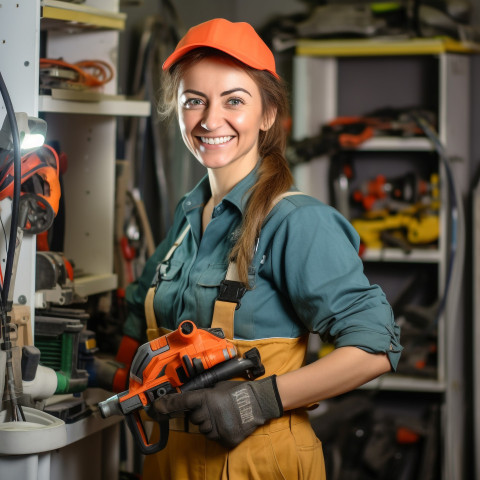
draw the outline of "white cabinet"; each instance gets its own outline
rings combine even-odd
[[[434,111],[438,120],[438,134],[448,157],[457,190],[463,194],[467,192],[468,178],[470,113],[469,109],[470,59],[465,49],[458,43],[436,40],[390,41],[298,41],[294,60],[293,99],[293,139],[298,140],[318,135],[322,126],[337,117],[365,115],[381,108],[425,108]],[[448,279],[452,277],[451,265],[452,241],[452,217],[450,210],[453,200],[449,193],[447,171],[431,141],[425,138],[374,137],[348,153],[356,169],[356,181],[360,182],[380,173],[393,176],[402,175],[411,170],[422,174],[438,173],[440,180],[440,232],[437,244],[432,248],[413,248],[407,253],[398,248],[367,249],[363,257],[366,274],[384,288],[391,303],[401,290],[406,279],[424,275],[426,280],[416,288],[427,290],[422,307],[429,307],[442,296]],[[442,475],[445,480],[464,479],[465,423],[465,377],[463,363],[465,312],[461,293],[464,288],[457,274],[463,270],[463,248],[460,237],[455,256],[454,284],[450,285],[444,308],[434,327],[435,355],[433,374],[404,374],[386,375],[368,384],[363,388],[437,395],[442,410],[440,431]],[[331,202],[329,180],[330,158],[320,157],[298,165],[294,170],[298,187],[327,203]]]
[[[117,116],[149,116],[150,103],[129,100],[117,94],[117,76],[104,86],[100,96],[89,101],[74,97],[70,99],[61,91],[46,95],[39,94],[39,57],[60,58],[70,63],[88,59],[103,60],[111,64],[116,76],[119,33],[125,26],[125,14],[119,12],[118,0],[99,1],[89,0],[82,4],[52,0],[21,1],[5,2],[1,7],[0,23],[2,34],[0,45],[0,67],[11,96],[15,111],[24,111],[33,116],[43,115],[48,124],[47,141],[57,141],[68,160],[68,166],[63,178],[64,188],[62,193],[65,203],[65,256],[75,264],[75,292],[82,297],[116,288],[117,279],[113,269],[114,202],[116,147],[117,134],[116,121]],[[15,304],[21,299],[34,308],[35,254],[35,237],[26,236],[22,249],[14,297]],[[2,208],[2,218],[8,223],[8,208]],[[5,254],[2,246],[2,262]]]

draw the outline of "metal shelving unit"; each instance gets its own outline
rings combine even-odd
[[[463,193],[467,192],[469,151],[469,53],[479,48],[446,39],[424,39],[407,41],[357,40],[302,40],[298,42],[294,62],[293,97],[293,139],[300,140],[317,135],[321,127],[338,116],[361,115],[382,107],[413,107],[427,95],[436,108],[439,136],[450,158],[455,158],[452,168],[457,188]],[[463,346],[463,311],[457,295],[450,295],[437,326],[437,374],[435,379],[400,375],[386,375],[365,385],[361,389],[436,394],[441,400],[441,464],[443,480],[460,480],[465,478],[463,458],[465,421],[464,414],[465,379],[461,353]],[[429,249],[414,248],[409,254],[395,248],[367,249],[363,256],[366,267],[385,268],[385,274],[395,278],[397,266],[421,269],[423,264],[436,271],[438,296],[443,292],[448,275],[450,219],[447,213],[449,202],[445,169],[438,160],[438,173],[440,177],[440,235],[437,248]],[[354,155],[367,157],[370,152],[385,156],[384,166],[387,173],[393,167],[394,155],[398,156],[399,163],[410,155],[435,155],[433,144],[426,137],[402,138],[385,137],[371,139],[363,144]],[[298,188],[329,204],[329,158],[319,157],[296,167],[294,172]],[[378,105],[386,99],[393,101],[391,105]],[[452,289],[461,291],[462,285],[454,285]]]
[[[42,115],[48,122],[47,140],[60,142],[60,148],[68,155],[68,169],[64,176],[64,197],[66,204],[65,256],[74,263],[76,270],[83,273],[76,280],[76,291],[81,297],[117,288],[117,279],[113,271],[113,234],[116,146],[116,122],[118,116],[150,116],[150,103],[126,98],[117,94],[117,83],[115,78],[97,92],[54,92],[50,95],[39,95],[39,66],[41,37],[45,43],[42,47],[42,55],[53,58],[61,58],[71,63],[92,57],[108,62],[116,73],[119,32],[125,28],[126,14],[119,12],[119,0],[88,0],[82,4],[53,0],[35,0],[34,4],[8,2],[2,6],[0,22],[4,36],[0,48],[1,68],[16,111],[23,111],[32,116]],[[15,303],[20,298],[30,306],[34,318],[35,294],[35,238],[27,235],[22,246],[14,295]],[[2,219],[8,227],[8,208],[2,210]]]
[[[113,271],[113,247],[115,168],[116,152],[116,118],[120,116],[149,116],[151,107],[148,102],[129,99],[117,94],[117,85],[115,79],[103,87],[101,92],[52,91],[52,95],[38,95],[38,110],[43,113],[49,126],[49,139],[60,141],[61,148],[68,154],[69,166],[64,178],[67,216],[71,219],[67,228],[65,242],[65,255],[74,262],[76,269],[81,273],[75,281],[75,292],[80,296],[86,296],[117,288],[117,279]],[[118,2],[112,1],[95,2],[91,1],[86,4],[75,4],[53,0],[41,0],[42,10],[41,29],[46,31],[46,56],[52,58],[62,58],[72,63],[89,57],[95,52],[95,58],[108,62],[116,70],[119,33],[125,26],[126,15],[118,11]]]

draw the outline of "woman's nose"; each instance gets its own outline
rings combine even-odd
[[[209,131],[213,131],[217,129],[222,123],[221,109],[215,105],[211,105],[204,111],[204,115],[201,121],[201,125],[205,130]]]

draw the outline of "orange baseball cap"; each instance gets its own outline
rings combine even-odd
[[[181,39],[174,51],[166,60],[163,65],[163,70],[167,70],[183,56],[188,52],[196,48],[203,47],[209,47],[217,49],[226,53],[255,69],[268,71],[278,78],[275,67],[275,62],[273,54],[251,25],[244,22],[231,22],[225,19],[217,18],[200,24],[189,29],[185,36]]]

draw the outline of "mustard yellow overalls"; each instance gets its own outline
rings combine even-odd
[[[195,425],[190,424],[186,433],[183,419],[171,419],[169,438],[166,448],[157,453],[145,457],[143,473],[143,480],[244,480],[248,479],[263,480],[326,480],[322,446],[312,429],[305,408],[285,412],[281,418],[271,420],[259,428],[235,448],[228,449],[213,441],[209,440],[199,432]],[[265,376],[280,375],[299,368],[304,364],[308,337],[307,335],[297,338],[277,338],[248,341],[234,339],[234,321],[235,303],[216,300],[211,327],[223,329],[225,336],[236,346],[239,357],[254,346],[259,350],[265,369]],[[153,308],[155,288],[151,287],[144,302],[147,321],[147,335],[149,340],[169,332],[164,329],[158,329]],[[155,423],[149,443],[158,443],[159,433],[158,424]],[[166,258],[171,256],[175,248],[180,244],[187,232],[185,230],[170,250]]]

